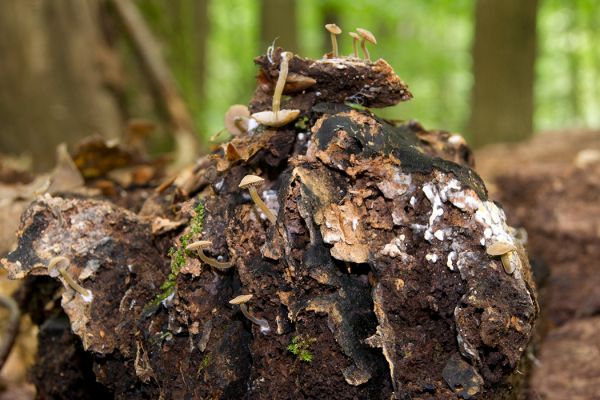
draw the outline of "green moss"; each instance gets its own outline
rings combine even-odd
[[[207,368],[210,364],[210,357],[209,355],[205,355],[202,360],[199,366],[199,370],[197,371],[200,371]]]
[[[150,315],[156,311],[162,302],[175,293],[176,287],[176,280],[181,268],[185,265],[187,256],[189,255],[186,249],[187,245],[201,234],[204,222],[205,210],[203,202],[200,200],[194,210],[195,214],[190,223],[190,228],[188,232],[180,237],[179,242],[179,246],[174,246],[170,248],[168,254],[171,259],[171,270],[167,278],[160,288],[161,292],[150,302],[143,308],[142,317]]]
[[[313,355],[310,351],[310,345],[317,340],[312,338],[304,338],[301,336],[293,336],[291,343],[287,346],[287,350],[297,357],[300,360],[304,362],[311,362],[313,359]]]

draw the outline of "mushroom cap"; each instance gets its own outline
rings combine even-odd
[[[252,114],[252,118],[253,118],[258,122],[263,125],[273,127],[280,127],[285,125],[297,119],[300,113],[300,110],[293,109],[295,110],[280,110],[277,114],[272,111],[265,111]]]
[[[265,180],[264,179],[258,176],[254,175],[246,175],[241,181],[239,185],[239,188],[245,189],[251,186],[257,185],[263,182]]]
[[[52,277],[56,277],[60,274],[59,270],[62,268],[65,268],[69,266],[70,262],[66,257],[62,256],[56,256],[51,259],[48,264],[47,268],[50,276]]]
[[[357,33],[353,32],[349,32],[348,34],[353,38],[359,40],[361,39],[361,35],[360,37]]]
[[[337,35],[342,33],[342,31],[340,27],[339,27],[334,23],[329,23],[331,24],[326,24],[325,27],[330,33]]]
[[[241,304],[247,303],[253,296],[252,294],[248,294],[244,295],[240,295],[236,297],[229,301],[230,304],[240,305]]]
[[[246,119],[250,118],[250,113],[246,105],[239,104],[235,104],[230,107],[227,111],[224,118],[224,123],[225,127],[228,131],[234,135],[240,135],[244,132],[236,125],[236,121],[241,118],[242,119]],[[241,126],[247,126],[247,122],[246,124]]]
[[[301,91],[313,86],[318,82],[315,79],[301,74],[295,73],[288,73],[284,89],[284,93],[293,93]]]
[[[377,44],[377,41],[374,35],[369,31],[365,29],[359,28],[356,29],[356,30],[360,36],[361,36],[367,41],[373,44]]]
[[[212,241],[202,240],[201,241],[197,241],[193,242],[186,246],[186,250],[190,250],[190,251],[198,249],[202,249],[212,245]]]
[[[512,244],[504,242],[495,242],[491,244],[486,249],[487,254],[493,256],[500,256],[507,253],[511,251],[515,251],[516,247]]]

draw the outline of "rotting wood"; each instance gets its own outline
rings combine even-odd
[[[127,192],[141,203],[136,214],[106,199],[43,196],[23,215],[18,248],[2,262],[13,278],[45,273],[48,261],[59,254],[71,260],[71,271],[94,296],[91,303],[69,289],[62,294],[62,307],[93,361],[95,378],[118,398],[241,398],[264,399],[303,398],[518,398],[525,377],[515,372],[527,348],[538,311],[535,289],[522,243],[512,235],[502,208],[488,200],[485,185],[472,169],[472,155],[459,135],[427,130],[415,123],[390,123],[344,102],[355,100],[372,107],[389,105],[411,98],[407,87],[384,61],[294,59],[290,60],[290,72],[309,75],[317,83],[283,101],[282,106],[302,111],[297,121],[276,129],[254,126],[155,191],[152,185]],[[276,75],[281,48],[269,58],[256,59],[262,74],[250,110],[261,111],[270,104],[268,78]],[[488,255],[486,249],[495,242],[510,243],[520,261],[512,274],[506,273],[499,257]],[[265,179],[256,190],[275,218],[270,220],[238,185],[247,174]],[[198,240],[211,242],[204,255],[234,267],[220,271],[203,264],[187,247]],[[253,295],[244,312],[228,302],[236,296]],[[288,350],[288,346],[303,342],[304,361]],[[166,230],[152,229],[166,221],[189,221]],[[267,324],[251,323],[244,314]]]

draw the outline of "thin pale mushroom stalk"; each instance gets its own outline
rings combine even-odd
[[[371,61],[370,59],[370,55],[366,47],[366,41],[367,41],[373,44],[377,44],[377,41],[374,35],[369,31],[365,29],[359,28],[356,29],[361,38],[361,47],[363,51],[366,60]]]
[[[241,295],[229,301],[230,304],[239,305],[242,312],[244,316],[259,327],[261,333],[266,334],[271,331],[270,330],[269,322],[264,319],[257,318],[249,312],[246,303],[254,296],[250,294],[248,295]]]
[[[274,92],[272,103],[272,110],[277,117],[280,110],[281,97],[283,93],[284,88],[287,78],[289,67],[289,61],[293,58],[293,54],[289,52],[281,52],[281,58],[279,75]]]
[[[57,275],[52,271],[57,271],[68,285],[69,286],[80,294],[86,302],[90,302],[93,297],[92,292],[86,289],[73,279],[66,269],[70,262],[67,258],[62,256],[58,256],[51,259],[48,265],[48,269],[50,276],[56,277]]]
[[[198,241],[190,244],[186,248],[186,250],[191,251],[196,251],[200,260],[214,268],[225,271],[232,267],[234,265],[230,262],[222,262],[209,257],[203,252],[203,249],[213,244],[209,241]]]
[[[262,211],[272,224],[276,224],[277,218],[264,202],[259,195],[256,189],[256,185],[260,184],[265,180],[255,175],[246,175],[242,180],[238,186],[242,189],[248,189],[251,197],[256,206]]]
[[[326,29],[330,34],[332,45],[332,54],[333,58],[338,58],[338,46],[336,37],[337,35],[342,33],[341,29],[335,24],[328,24],[324,26]]]

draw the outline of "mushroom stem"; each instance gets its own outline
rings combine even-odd
[[[249,118],[243,117],[235,117],[233,121],[234,124],[240,131],[245,132],[248,130],[248,122]]]
[[[357,58],[358,58],[357,40],[356,38],[355,38],[353,38],[353,47],[354,57]]]
[[[276,224],[276,217],[273,213],[266,205],[260,197],[255,187],[252,186],[248,188],[252,199],[254,202],[261,210],[266,216],[272,224]]]
[[[247,304],[240,304],[240,308],[245,317],[255,324],[259,326],[260,328],[261,333],[265,334],[269,332],[270,331],[270,327],[267,321],[263,319],[259,319],[253,316],[249,311],[246,305]]]
[[[58,270],[61,275],[66,282],[67,282],[69,286],[78,292],[85,298],[89,298],[91,294],[91,292],[80,285],[70,276],[66,270],[66,268],[59,268]]]
[[[512,274],[517,268],[517,267],[521,265],[519,257],[516,251],[510,251],[501,255],[501,261],[504,269],[507,274]]]
[[[362,38],[361,43],[361,47],[363,51],[364,56],[366,60],[371,61],[369,53],[366,47],[366,42],[364,38]]]
[[[224,271],[232,267],[234,265],[230,262],[221,262],[209,257],[203,252],[203,248],[212,244],[210,241],[197,241],[189,244],[186,248],[187,251],[197,251],[200,260],[209,265],[217,269]]]
[[[283,91],[287,79],[289,64],[288,66],[289,61],[293,56],[293,54],[289,52],[282,52],[281,55],[280,68],[279,75],[274,92],[272,103],[272,110],[275,114],[276,118],[280,109],[281,98]]]
[[[215,268],[223,271],[228,269],[232,267],[232,264],[229,262],[221,262],[209,257],[205,255],[201,249],[198,252],[198,256],[202,261],[211,266]]]
[[[90,302],[93,297],[92,292],[84,288],[72,278],[70,274],[67,272],[67,268],[70,262],[66,257],[61,256],[57,256],[50,260],[47,268],[49,272],[50,276],[55,277],[58,275],[55,271],[59,273],[67,284],[69,286],[80,294],[86,302]]]
[[[333,58],[337,58],[338,56],[338,47],[336,38],[336,34],[335,34],[331,32],[330,33],[332,45],[332,50]]]

